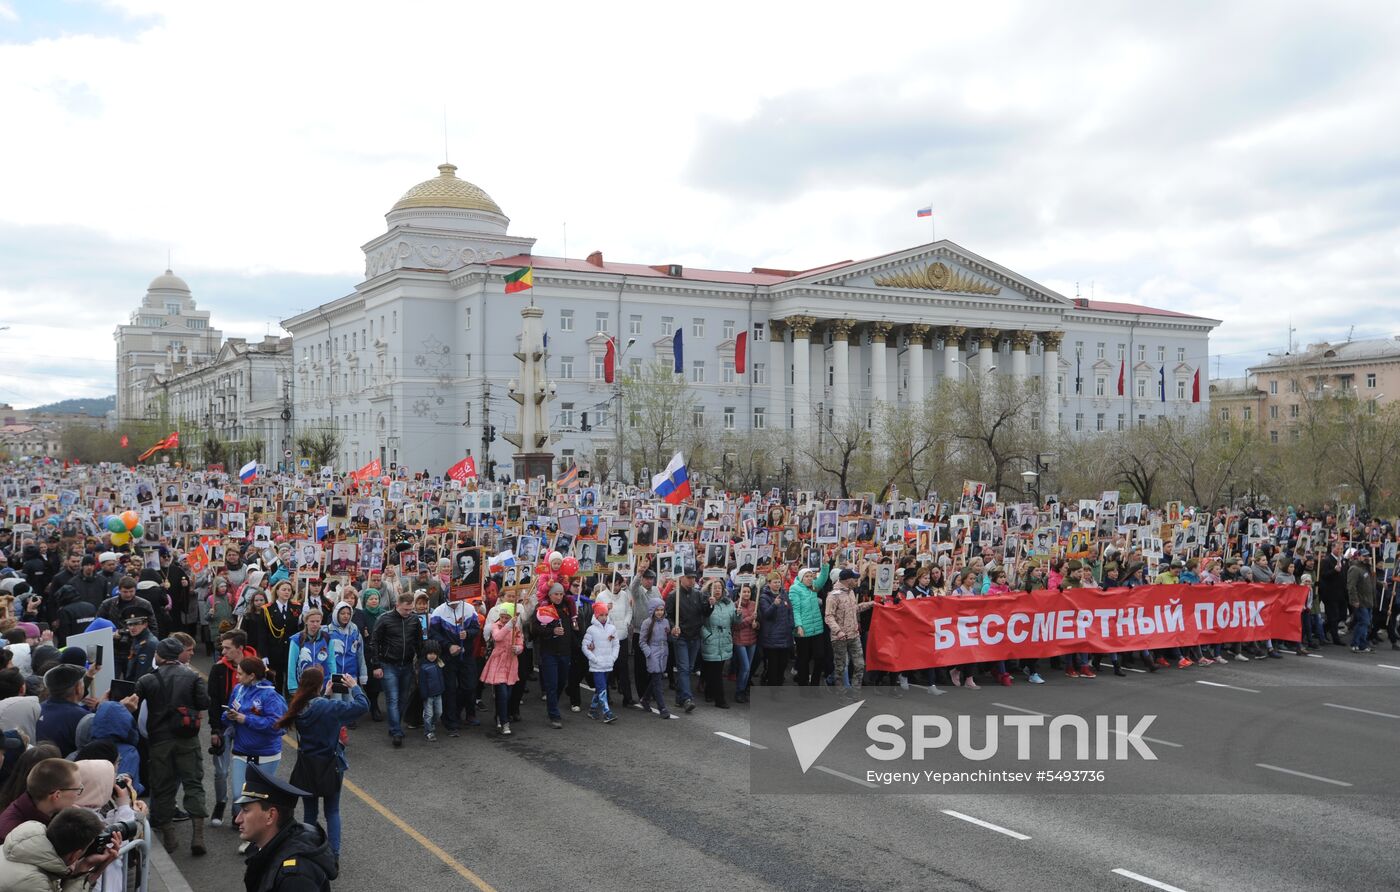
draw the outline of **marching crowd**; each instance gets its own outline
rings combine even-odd
[[[573,713],[603,723],[746,703],[753,685],[889,686],[893,695],[913,687],[1041,684],[1051,669],[1080,680],[1135,664],[1148,672],[1281,657],[1331,645],[1368,653],[1383,640],[1400,650],[1393,578],[1376,565],[1394,553],[1395,528],[1379,521],[1306,510],[1192,512],[1200,543],[1179,554],[1170,539],[1147,553],[1139,536],[1110,524],[1086,558],[1018,557],[977,523],[944,540],[948,507],[890,503],[879,516],[934,526],[933,548],[916,536],[853,552],[845,541],[786,551],[778,539],[759,561],[740,562],[752,534],[735,527],[696,541],[729,540],[723,564],[700,567],[690,551],[662,567],[657,550],[636,549],[626,562],[582,566],[571,548],[539,550],[526,584],[515,560],[491,561],[508,540],[507,510],[430,538],[427,527],[385,520],[383,545],[397,558],[369,567],[298,566],[291,543],[220,534],[219,561],[194,554],[191,537],[124,537],[94,517],[69,536],[60,524],[13,524],[0,530],[0,704],[0,889],[49,888],[39,880],[58,876],[65,884],[117,870],[116,848],[147,819],[167,851],[181,847],[178,825],[188,822],[191,853],[207,852],[206,825],[236,827],[250,867],[273,888],[320,889],[336,876],[341,845],[340,797],[348,742],[365,721],[382,723],[394,748],[415,730],[429,743],[483,730],[507,739],[522,722],[541,721],[558,730]],[[1042,590],[1244,581],[1307,585],[1310,594],[1292,637],[1122,653],[1087,653],[890,673],[866,672],[864,659],[874,606],[921,598],[982,596]],[[577,503],[579,493],[560,492],[526,505],[512,523],[547,529],[560,501]],[[799,510],[794,496],[744,494],[727,500],[747,504]],[[281,772],[285,734],[298,741],[293,766]],[[109,633],[111,650],[93,649],[90,632]],[[212,785],[204,775],[205,754],[213,759]]]

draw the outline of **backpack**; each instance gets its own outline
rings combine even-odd
[[[168,673],[167,677],[162,680],[161,687],[165,700],[165,709],[167,716],[172,721],[171,732],[174,737],[184,739],[195,738],[200,734],[202,717],[200,710],[185,706],[172,706],[174,687],[173,681],[168,677],[174,673]]]

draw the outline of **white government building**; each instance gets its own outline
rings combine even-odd
[[[443,163],[437,176],[410,188],[387,213],[387,230],[364,245],[365,280],[351,293],[283,321],[293,340],[292,408],[295,431],[334,429],[342,441],[339,469],[353,469],[373,459],[439,474],[467,454],[508,474],[515,448],[501,436],[485,444],[487,425],[503,434],[515,428],[516,408],[507,387],[519,373],[520,310],[534,296],[548,337],[547,373],[558,389],[550,408],[559,468],[613,446],[612,387],[603,382],[602,361],[608,336],[616,337],[622,374],[651,359],[671,364],[673,332],[682,328],[684,374],[694,394],[693,417],[721,429],[786,428],[811,436],[818,417],[883,401],[916,402],[941,378],[997,374],[1051,382],[1031,423],[1066,434],[1114,430],[1164,417],[1205,416],[1208,396],[1203,374],[1200,403],[1192,402],[1193,376],[1208,366],[1210,333],[1220,321],[1151,307],[1066,297],[947,240],[807,270],[726,271],[608,261],[597,251],[580,260],[532,255],[533,239],[508,234],[509,219],[487,193]],[[533,292],[505,295],[504,276],[526,265],[533,268]],[[749,331],[747,374],[735,371],[736,335]],[[1125,394],[1117,396],[1120,365],[1125,368]]]

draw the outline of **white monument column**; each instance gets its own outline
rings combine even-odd
[[[944,372],[945,380],[952,382],[958,381],[961,377],[959,365],[962,359],[962,341],[967,333],[967,328],[959,326],[944,326],[939,329],[944,342]]]
[[[1044,401],[1043,428],[1045,432],[1052,434],[1058,432],[1059,397],[1057,393],[1059,349],[1063,339],[1063,332],[1040,332],[1043,348],[1043,362],[1042,381]]]
[[[888,338],[892,328],[889,322],[878,322],[869,324],[871,339],[871,400],[872,406],[879,403],[892,402],[889,383],[889,357]]]
[[[975,331],[979,341],[978,360],[978,373],[980,381],[980,386],[984,388],[988,385],[997,353],[1001,334],[1000,330],[993,328],[983,328]]]
[[[931,327],[925,324],[912,324],[907,327],[908,337],[907,360],[909,364],[907,403],[912,406],[922,404],[926,395],[926,387],[924,375],[925,346]]]
[[[834,422],[839,424],[851,416],[853,411],[852,390],[850,383],[850,351],[849,336],[854,324],[851,320],[839,319],[828,323],[832,333],[833,376],[832,397]]]
[[[810,368],[811,348],[810,335],[816,320],[810,316],[793,316],[783,320],[793,331],[793,361],[794,373],[792,403],[794,414],[794,431],[798,433],[811,432],[812,426],[813,402],[811,398],[811,383]]]
[[[770,396],[769,427],[786,431],[787,423],[787,386],[788,364],[786,358],[785,334],[787,327],[782,320],[774,319],[768,322],[768,334],[770,341],[769,376]]]
[[[1017,383],[1023,384],[1027,376],[1027,353],[1034,339],[1034,332],[1019,330],[1012,333],[1011,338],[1011,373]]]

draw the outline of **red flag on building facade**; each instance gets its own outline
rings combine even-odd
[[[614,383],[616,354],[615,341],[610,337],[606,342],[605,353],[603,359],[603,371],[605,383],[610,384]]]
[[[1120,361],[1120,371],[1117,384],[1117,395],[1122,397],[1125,393],[1125,359]]]
[[[1198,366],[1195,372],[1193,380],[1192,393],[1192,403],[1200,403],[1200,370]]]
[[[735,351],[735,367],[736,373],[741,375],[746,373],[746,352],[748,332],[741,332],[736,336]]]

